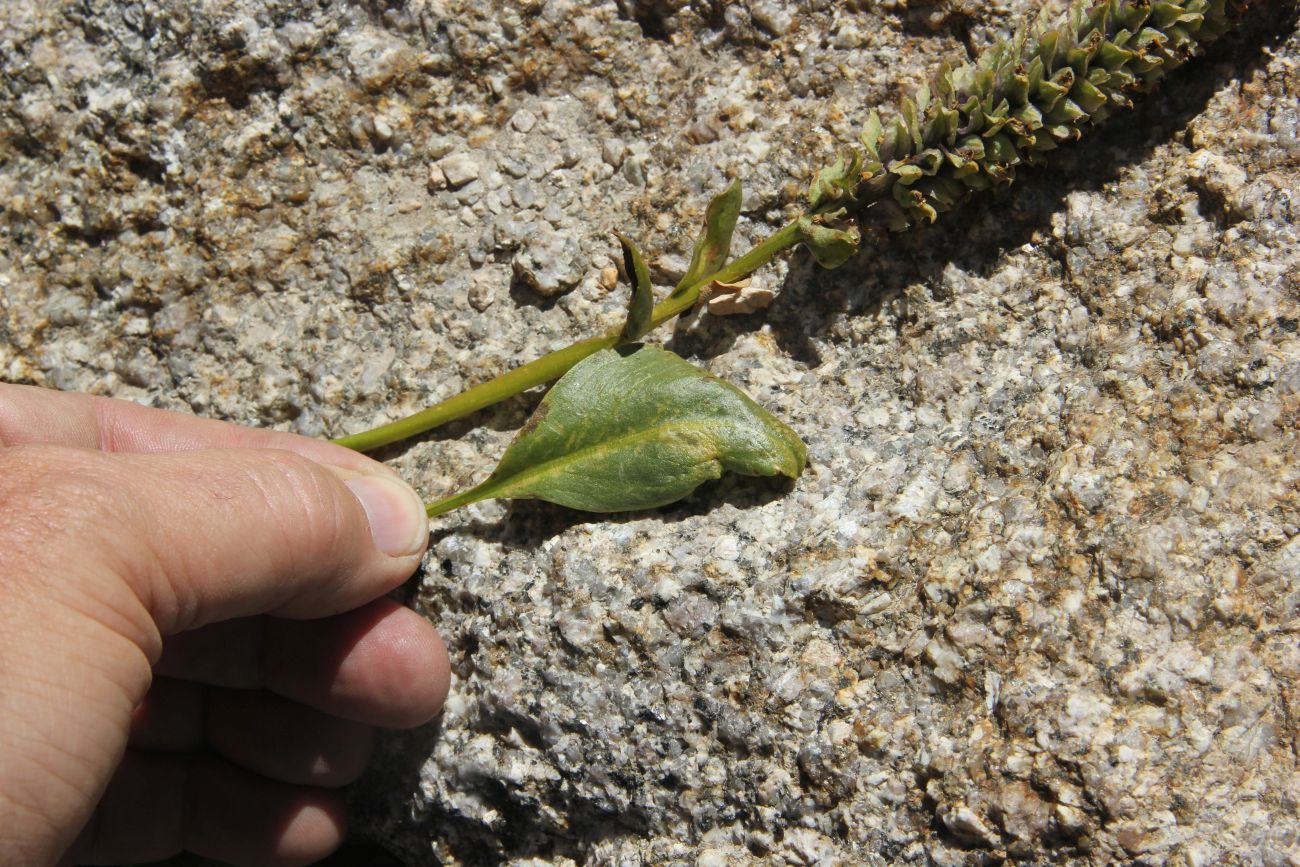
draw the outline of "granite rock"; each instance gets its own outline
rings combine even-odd
[[[1280,1],[1094,137],[926,230],[890,239],[832,274],[797,256],[760,276],[777,295],[762,315],[689,318],[663,337],[671,347],[745,389],[805,437],[811,466],[794,487],[729,479],[657,512],[599,517],[531,504],[484,504],[441,518],[409,602],[439,626],[453,654],[454,692],[438,724],[384,741],[379,764],[353,794],[358,831],[411,864],[676,864],[1295,863],[1300,857],[1296,720],[1300,718],[1300,336],[1300,71],[1300,34]],[[775,229],[871,106],[888,105],[946,59],[977,50],[1036,12],[1038,2],[679,2],[528,0],[291,3],[286,0],[53,2],[0,9],[0,376],[326,437],[395,418],[617,321],[625,297],[610,287],[615,228],[639,238],[663,283],[682,268],[709,196],[741,176],[747,191],[737,245]],[[484,478],[529,407],[520,399],[386,456],[431,499]]]

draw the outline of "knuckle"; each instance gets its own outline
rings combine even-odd
[[[105,472],[101,455],[83,450],[49,445],[19,445],[0,449],[0,530],[12,541],[34,541],[66,536],[97,538],[110,531],[120,513],[120,489]]]
[[[123,559],[119,540],[126,536],[127,509],[123,508],[119,485],[114,484],[101,455],[78,449],[41,445],[21,445],[0,449],[0,576],[6,590],[41,606],[57,600],[90,614],[103,608],[115,594],[112,583],[88,579],[106,564],[120,565]]]

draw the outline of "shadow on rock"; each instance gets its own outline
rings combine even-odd
[[[442,733],[442,723],[439,719],[417,729],[406,731],[381,731],[369,769],[363,777],[349,789],[349,812],[352,825],[369,829],[365,836],[353,835],[344,849],[329,864],[365,865],[407,867],[428,863],[428,844],[411,851],[395,848],[396,844],[420,838],[411,832],[411,793],[420,791],[421,773],[426,758],[433,754]]]
[[[497,522],[473,521],[434,531],[432,545],[453,534],[464,533],[500,544],[511,550],[534,551],[539,545],[576,527],[603,524],[622,524],[645,520],[656,520],[669,524],[704,515],[728,504],[743,511],[781,500],[793,490],[794,482],[783,477],[768,478],[728,475],[717,481],[706,483],[685,499],[661,508],[631,512],[601,513],[583,512],[539,501],[527,500],[512,501],[506,516]]]

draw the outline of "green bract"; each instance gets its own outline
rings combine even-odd
[[[854,225],[844,229],[829,228],[814,218],[805,216],[798,221],[799,238],[820,266],[831,269],[838,267],[854,255],[860,242],[860,233]]]
[[[727,261],[742,202],[742,189],[739,181],[735,181],[722,193],[713,199],[707,209],[704,227],[696,242],[690,266],[674,291],[675,296],[685,292],[704,278],[717,272]]]
[[[654,508],[683,498],[703,482],[731,472],[749,475],[799,477],[805,464],[806,450],[796,434],[734,387],[703,372],[672,353],[653,346],[631,345],[596,353],[572,369],[557,382],[504,455],[495,472],[481,485],[429,507],[430,516],[489,498],[540,499],[585,511],[608,512]]]
[[[1052,25],[1041,22],[988,49],[976,63],[953,68],[946,65],[886,124],[873,110],[861,132],[862,148],[819,173],[808,194],[812,208],[824,213],[842,208],[862,221],[898,230],[933,221],[972,191],[1011,181],[1017,164],[1039,162],[1044,152],[1080,137],[1084,130],[1103,121],[1115,108],[1130,105],[1129,94],[1152,84],[1193,56],[1200,44],[1225,32],[1240,13],[1230,10],[1227,0],[1183,0],[1174,3],[1143,0],[1096,0],[1073,5],[1063,19]]]
[[[623,250],[625,270],[632,285],[632,293],[622,334],[622,339],[629,342],[637,340],[651,329],[654,302],[652,285],[647,266],[642,255],[634,242],[622,235],[617,235]]]

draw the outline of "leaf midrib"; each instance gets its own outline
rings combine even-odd
[[[697,418],[689,421],[675,420],[665,422],[643,430],[631,431],[611,439],[607,439],[571,452],[564,453],[508,478],[497,481],[491,478],[485,481],[480,490],[482,500],[494,496],[502,496],[501,491],[546,474],[558,465],[562,467],[586,459],[644,440],[650,440],[667,429],[705,429],[710,420]]]

